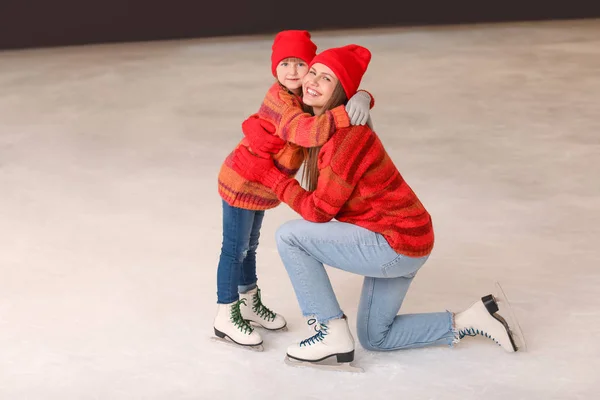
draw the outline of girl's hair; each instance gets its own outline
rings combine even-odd
[[[278,64],[278,65],[282,63],[283,62],[300,62],[304,63],[308,65],[308,63],[300,58],[296,57],[286,57],[286,58],[281,60]]]
[[[306,149],[304,149],[304,167],[302,177],[302,179],[308,191],[313,191],[316,189],[319,175],[318,164],[318,156],[322,146],[319,146]],[[330,110],[347,103],[347,98],[344,90],[339,80],[330,99],[321,110],[325,111]],[[304,111],[314,115],[312,107],[304,105]]]

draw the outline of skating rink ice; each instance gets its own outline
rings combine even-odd
[[[221,163],[241,137],[240,122],[258,108],[270,83],[270,36],[158,42],[0,52],[0,400],[259,399],[591,399],[599,392],[600,182],[600,20],[573,21],[313,33],[320,50],[354,42],[371,48],[374,57],[362,85],[377,97],[372,113],[376,130],[400,170],[432,215],[437,238],[434,252],[413,283],[401,312],[459,311],[493,290],[495,280],[502,283],[528,340],[529,352],[508,354],[483,338],[465,340],[453,349],[442,347],[385,353],[366,352],[357,342],[356,363],[367,371],[361,375],[294,368],[283,365],[286,346],[308,336],[292,288],[276,250],[274,234],[279,225],[298,216],[285,205],[266,213],[259,252],[259,281],[265,303],[289,319],[288,333],[263,333],[266,351],[257,354],[210,341],[216,306],[215,283],[221,236],[221,204],[216,179]],[[330,269],[330,277],[355,332],[356,311],[362,278]]]

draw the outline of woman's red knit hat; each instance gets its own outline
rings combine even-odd
[[[339,80],[345,91],[347,98],[350,99],[357,91],[363,76],[366,71],[371,59],[371,52],[366,48],[355,44],[351,44],[341,47],[328,49],[315,56],[310,64],[311,66],[316,63],[324,64],[332,70]]]

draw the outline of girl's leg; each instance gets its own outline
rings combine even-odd
[[[242,265],[238,290],[240,294],[240,299],[245,300],[243,305],[240,306],[242,316],[246,319],[260,325],[264,328],[271,330],[279,330],[285,328],[287,324],[285,318],[270,309],[263,304],[260,290],[257,286],[256,265],[256,250],[258,246],[261,228],[264,215],[264,211],[256,211],[255,213],[249,240],[249,247]]]
[[[232,207],[223,200],[223,239],[221,253],[217,273],[217,302],[220,304],[228,304],[239,300],[238,289],[242,267],[242,264],[249,250],[250,237],[255,218],[255,211]]]
[[[249,239],[249,247],[243,262],[242,264],[240,280],[238,284],[239,285],[238,289],[239,293],[245,293],[257,287],[256,260],[256,253],[259,242],[261,228],[265,212],[263,211],[255,211]]]

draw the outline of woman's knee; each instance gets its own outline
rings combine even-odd
[[[301,220],[294,220],[283,223],[277,230],[275,235],[276,237],[277,246],[280,248],[283,246],[291,246],[295,244],[296,234],[301,231],[303,224],[307,221]]]
[[[364,329],[358,329],[357,334],[359,342],[364,349],[371,351],[382,351],[382,344],[385,338],[386,337],[377,333],[372,329],[367,328],[369,327],[364,327]]]
[[[391,328],[391,324],[389,320],[376,318],[370,313],[366,314],[362,312],[358,312],[357,329],[357,335],[359,342],[363,348],[373,351],[380,351],[384,350],[384,345]]]

